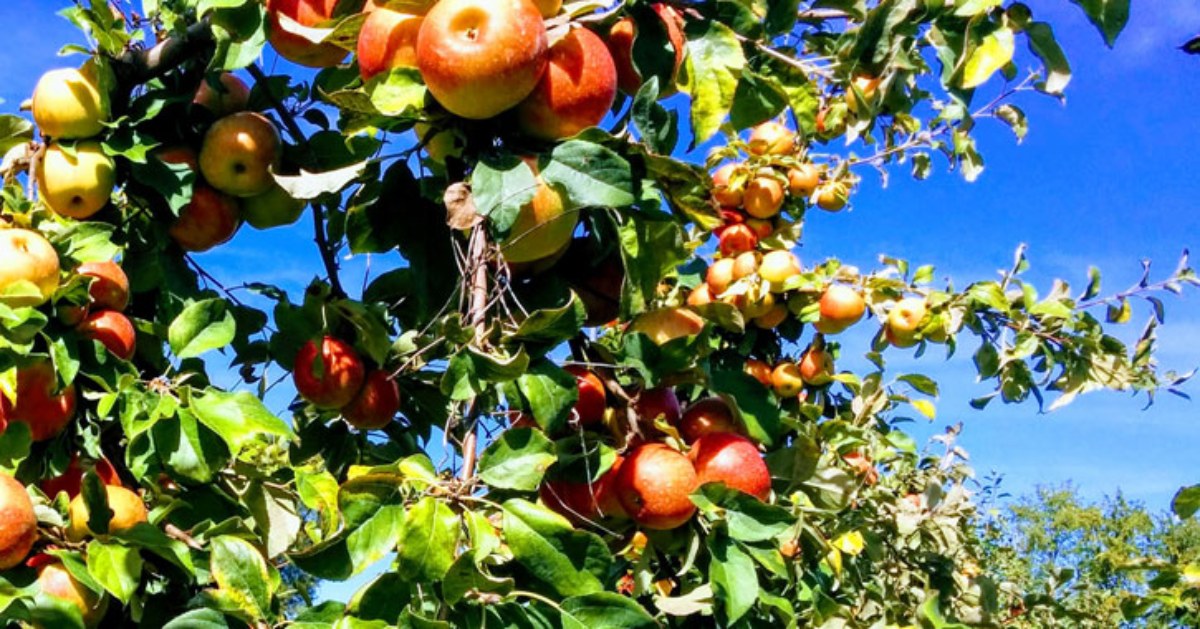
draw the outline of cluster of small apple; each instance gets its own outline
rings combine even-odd
[[[553,469],[538,491],[543,504],[578,524],[629,520],[643,528],[657,530],[675,529],[689,522],[697,508],[688,496],[703,484],[718,482],[764,501],[769,499],[771,490],[770,475],[756,443],[746,437],[731,407],[719,397],[701,398],[683,411],[676,393],[667,387],[644,390],[629,403],[630,428],[615,428],[627,447],[602,474],[568,474]],[[574,364],[565,368],[576,377],[579,395],[571,416],[578,427],[588,429],[620,425],[609,411],[604,384],[595,373]],[[513,424],[514,428],[536,426],[522,413]]]
[[[152,157],[164,163],[188,167],[194,181],[192,199],[180,209],[179,217],[168,229],[171,236],[186,251],[205,251],[232,238],[244,218],[256,227],[266,228],[296,221],[305,204],[290,197],[275,181],[270,170],[280,162],[281,142],[274,124],[261,114],[245,111],[251,90],[232,73],[217,76],[213,85],[203,81],[194,96],[194,105],[209,110],[218,120],[209,128],[198,153],[192,146],[178,145],[157,149]],[[108,96],[102,92],[95,63],[89,62],[81,68],[66,68],[48,72],[39,79],[32,100],[33,119],[49,142],[37,163],[36,178],[43,203],[58,215],[86,221],[107,206],[116,180],[116,164],[95,137],[102,133],[110,119]]]
[[[294,385],[303,399],[320,409],[339,410],[346,423],[361,430],[382,429],[392,422],[400,409],[400,394],[398,386],[385,369],[367,369],[360,355],[349,343],[331,336],[325,336],[320,339],[311,339],[302,346],[295,358],[293,372]]]
[[[87,627],[94,626],[105,613],[107,598],[78,582],[57,558],[48,552],[55,549],[49,546],[30,556],[39,539],[38,521],[31,498],[22,484],[9,474],[0,472],[0,570],[7,570],[23,563],[39,573],[35,584],[39,592],[75,605],[79,610]],[[82,542],[94,537],[104,538],[111,534],[124,532],[147,520],[147,511],[139,494],[124,487],[117,473],[107,460],[101,459],[94,464],[94,470],[104,485],[108,507],[112,513],[105,533],[94,532],[89,525],[90,513],[81,490],[84,471],[75,457],[63,475],[42,481],[41,488],[50,498],[64,492],[69,500],[69,520],[65,530],[68,541]]]

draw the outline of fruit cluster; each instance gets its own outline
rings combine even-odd
[[[553,469],[539,490],[540,499],[548,507],[578,524],[607,520],[628,520],[645,529],[666,530],[684,526],[697,510],[689,496],[701,485],[718,482],[764,501],[770,497],[772,479],[756,444],[745,436],[732,408],[719,397],[702,398],[683,411],[676,393],[667,387],[641,391],[627,408],[632,417],[630,427],[616,429],[627,448],[607,470],[591,479]],[[600,427],[610,415],[603,381],[594,373],[577,365],[566,369],[575,376],[579,395],[571,416],[578,427],[588,429]],[[535,425],[522,414],[513,425],[516,429]]]
[[[361,357],[350,344],[331,336],[325,336],[319,340],[314,339],[306,342],[296,355],[293,372],[294,384],[301,397],[320,409],[338,409],[347,423],[361,430],[382,429],[390,423],[399,411],[400,393],[397,384],[386,370],[380,369],[367,370]]]

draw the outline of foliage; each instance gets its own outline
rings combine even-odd
[[[1096,389],[1171,394],[1192,375],[1160,370],[1153,353],[1164,307],[1160,295],[1200,283],[1184,256],[1174,272],[1104,297],[1099,270],[1081,292],[1057,281],[1043,293],[1023,278],[1030,265],[1020,248],[1009,272],[961,287],[934,285],[934,267],[882,256],[874,271],[813,260],[780,281],[747,275],[705,304],[690,303],[716,256],[709,238],[748,217],[714,198],[755,178],[789,191],[750,253],[794,249],[808,220],[831,220],[868,166],[884,176],[896,165],[927,178],[937,154],[969,181],[983,173],[976,125],[997,119],[1023,139],[1030,126],[1016,100],[1036,91],[1060,99],[1072,75],[1052,30],[1022,3],[996,0],[648,3],[632,0],[607,11],[580,1],[546,23],[554,41],[571,25],[607,33],[619,19],[633,19],[639,34],[630,49],[641,88],[618,99],[602,124],[551,143],[522,134],[506,113],[485,121],[457,118],[433,97],[419,68],[399,67],[364,81],[352,60],[318,70],[268,74],[257,64],[271,35],[353,52],[364,24],[362,0],[343,0],[332,19],[312,25],[281,19],[258,0],[144,0],[138,11],[93,0],[62,9],[89,41],[63,50],[89,57],[112,115],[98,139],[120,182],[99,213],[79,221],[52,211],[36,180],[49,141],[70,152],[74,142],[38,136],[18,115],[0,119],[5,158],[2,223],[44,233],[59,256],[61,285],[44,304],[30,281],[6,286],[0,302],[0,396],[19,405],[18,374],[39,358],[52,361],[57,385],[78,387],[78,411],[63,433],[35,443],[25,423],[12,421],[0,437],[0,465],[29,488],[41,527],[30,561],[0,575],[0,615],[11,621],[81,627],[85,615],[36,586],[37,566],[60,561],[84,588],[108,601],[101,626],[270,626],[291,622],[304,627],[994,626],[1008,621],[1012,602],[1055,593],[1063,579],[1045,561],[1002,553],[999,523],[980,541],[969,466],[952,429],[923,450],[902,429],[912,416],[936,417],[939,385],[923,374],[888,372],[886,359],[897,351],[970,348],[979,379],[995,389],[972,405],[1033,400],[1051,410]],[[225,70],[253,78],[247,105],[285,135],[270,186],[310,210],[320,271],[301,296],[255,280],[225,287],[186,248],[179,231],[214,172],[168,161],[159,149],[201,146],[218,115],[192,99]],[[670,415],[646,412],[642,404],[663,387],[685,402],[720,395],[745,435],[761,447],[772,490],[765,502],[718,482],[687,488],[697,515],[670,531],[553,506],[548,486],[597,483],[643,440],[688,450]],[[281,418],[263,402],[281,367],[290,382],[333,380],[352,371],[313,349],[324,336],[342,341],[363,372],[382,373],[401,399],[378,426],[357,422],[363,373],[349,401],[327,409],[298,396]],[[1097,595],[1045,611],[1060,620],[1105,606],[1105,590],[1131,586],[1139,599],[1106,615],[1194,606],[1193,572],[1158,567],[1147,591],[1094,541],[1103,527],[1082,529]],[[99,307],[81,263],[116,260],[128,275],[137,354],[123,361],[72,321],[82,307]],[[866,353],[869,372],[816,374],[793,392],[745,374],[748,359],[786,367],[822,351]],[[833,283],[853,288],[879,330],[868,348],[839,345],[823,321],[821,298]],[[520,265],[504,259],[522,238],[539,238],[522,217],[545,195],[553,196],[558,220],[579,221],[568,243]],[[148,521],[124,526],[101,486],[104,459],[149,507]],[[313,580],[344,580],[369,570],[380,574],[348,601],[300,604]],[[340,276],[344,256],[394,252],[403,260],[354,290]],[[68,500],[43,485],[82,460],[86,521],[68,528]],[[1076,2],[1111,46],[1128,17],[1128,1]],[[581,387],[563,365],[586,366],[601,383],[606,409],[584,426]],[[1130,321],[1138,303],[1151,311],[1143,333],[1128,347],[1112,329]],[[784,125],[787,149],[763,151],[751,137],[771,121]],[[1060,547],[1021,528],[1040,513],[1017,511],[1008,523],[1039,553]],[[1149,520],[1120,553],[1158,551],[1157,524]],[[705,165],[680,160],[681,140],[713,148]],[[890,322],[907,298],[923,305],[907,331]],[[788,175],[807,166],[817,170],[817,187],[803,194]],[[714,184],[710,169],[735,163],[729,184]],[[424,3],[392,0],[392,9],[425,10]],[[1195,510],[1194,492],[1177,502],[1181,514]],[[83,542],[66,529],[91,529]]]

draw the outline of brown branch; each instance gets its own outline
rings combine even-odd
[[[130,49],[114,60],[113,68],[120,89],[123,93],[136,86],[164,75],[190,59],[206,51],[214,43],[210,21],[206,18],[190,26],[182,33],[165,39],[158,44],[148,49],[140,48]]]
[[[331,286],[332,294],[335,298],[346,298],[347,294],[342,285],[338,273],[338,266],[333,249],[330,246],[325,229],[325,211],[319,203],[313,201],[310,205],[312,209],[314,233],[314,240],[317,245]],[[307,151],[311,151],[308,141],[291,112],[270,91],[268,78],[257,64],[251,64],[247,69],[255,81],[262,89],[265,96],[293,141]]]
[[[467,264],[471,277],[470,298],[468,308],[468,319],[475,329],[474,343],[478,346],[483,344],[487,326],[486,316],[488,300],[488,269],[485,259],[487,248],[487,241],[485,229],[481,225],[477,225],[472,232]],[[475,422],[478,411],[477,401],[473,400],[469,406],[465,424],[467,432],[462,443],[463,466],[460,472],[460,479],[466,483],[474,476],[477,453],[478,439]]]

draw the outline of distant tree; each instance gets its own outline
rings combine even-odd
[[[1081,499],[1075,486],[1040,487],[1034,495],[1020,500],[1003,509],[991,511],[982,523],[982,561],[1005,591],[1025,592],[1023,600],[1011,609],[1007,627],[1192,627],[1199,621],[1194,585],[1189,588],[1188,570],[1176,567],[1194,565],[1200,558],[1200,524],[1194,519],[1181,520],[1171,515],[1151,513],[1142,503],[1130,500],[1120,493],[1091,504]]]

